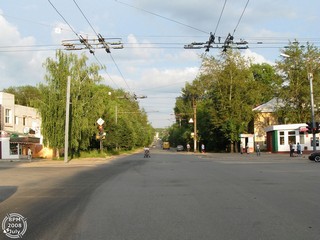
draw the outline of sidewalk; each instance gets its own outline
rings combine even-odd
[[[264,160],[271,161],[301,161],[301,162],[310,160],[308,158],[309,154],[307,154],[300,156],[290,157],[289,153],[279,153],[261,152],[259,157],[256,153],[248,153],[250,154],[244,153],[243,154],[237,153],[203,153],[205,154],[197,153],[196,155],[202,158],[214,158],[222,160],[227,160],[240,161],[244,160],[245,161],[262,161],[260,160],[266,161]]]
[[[66,163],[65,163],[63,159],[60,160],[42,159],[37,158],[32,160],[31,163],[29,160],[25,159],[14,160],[2,159],[0,161],[0,168],[11,167],[61,167],[65,167],[86,166],[95,166],[99,164],[103,164],[112,162],[114,160],[120,156],[110,156],[112,157],[102,158],[93,158],[73,159],[68,161],[70,162]]]

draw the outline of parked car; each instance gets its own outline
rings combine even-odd
[[[312,152],[309,156],[309,160],[317,162],[320,162],[320,151],[314,151],[316,152]]]
[[[183,145],[177,145],[177,146],[176,150],[179,151],[184,151],[184,149]]]

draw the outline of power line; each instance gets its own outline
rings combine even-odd
[[[281,48],[287,46],[291,40],[287,38],[277,37],[249,37],[247,43],[248,41],[249,48]],[[33,44],[29,45],[6,45],[0,46],[0,52],[18,52],[39,51],[47,51],[60,49],[61,45],[53,44]],[[182,42],[150,42],[148,43],[122,43],[127,47],[125,48],[142,49],[181,49],[181,45],[186,44]],[[309,43],[310,44],[317,46],[320,44],[319,38],[295,38],[291,41],[298,41],[300,44],[304,45]],[[96,45],[93,43],[89,43],[94,47]],[[79,48],[80,51],[85,48]],[[204,47],[202,45],[199,49]],[[73,41],[78,41],[77,39]]]
[[[121,1],[115,0],[117,2],[130,7],[135,9],[143,11],[150,14],[164,19],[170,21],[184,26],[198,31],[204,33],[208,34],[208,32],[195,27],[189,25],[178,21],[161,15],[150,11],[142,8],[137,7]]]
[[[224,4],[219,17],[214,33],[210,32],[209,40],[208,40],[205,52],[209,52],[210,49],[212,44],[215,43],[215,35],[218,27],[220,23],[221,18],[224,11],[224,9],[226,5],[227,0],[225,0]],[[218,40],[220,44],[221,38],[222,37],[218,37],[219,40]],[[201,67],[199,70],[200,71]],[[206,53],[205,54],[206,56]]]
[[[94,32],[97,36],[98,35],[96,31],[94,29],[92,25],[84,13],[81,9],[80,7],[75,0],[72,1],[74,2],[78,9],[86,20],[88,24],[89,24],[91,28]]]
[[[220,23],[221,18],[225,8],[227,1],[228,0],[225,0],[224,4],[219,17],[215,30],[214,33],[215,36],[217,30]]]
[[[96,60],[99,64],[102,70],[103,69],[104,69],[106,74],[107,74],[109,78],[113,83],[116,87],[116,88],[120,88],[118,86],[113,79],[112,77],[111,79],[111,77],[105,68],[104,64],[103,66],[102,64],[99,59],[98,59],[96,55],[94,55],[94,56]]]
[[[80,37],[79,36],[75,30],[73,28],[64,17],[52,3],[50,0],[47,1],[50,3],[50,4],[54,9],[60,16],[69,27],[73,32],[76,36]]]
[[[114,59],[111,53],[110,56],[113,62],[118,70],[118,71],[125,83],[129,91],[131,92],[131,90],[125,78],[124,77],[124,76],[121,71],[118,65]]]
[[[84,13],[78,4],[77,4],[76,0],[73,0],[78,9],[86,20],[88,24],[89,24],[93,31],[96,35],[97,36],[100,43],[102,43],[105,48],[108,54],[109,52],[110,54],[110,56],[119,73],[124,81],[129,91],[131,92],[131,90],[118,65],[114,59],[110,51],[110,49],[108,45],[105,41],[105,40],[101,35],[96,32],[89,20]]]
[[[72,27],[64,17],[58,10],[51,2],[52,1],[48,0],[51,5],[55,10],[61,17],[74,33],[79,39],[80,41],[80,43],[84,44],[86,48],[88,48],[91,54],[93,54],[95,58],[102,68],[103,68],[103,66],[97,57],[95,56],[93,48],[86,38],[85,39],[75,31]],[[104,45],[106,45],[105,41],[104,43],[104,38],[99,34],[96,33],[90,22],[81,9],[75,0],[74,1],[74,2],[78,8],[89,24],[98,37],[100,42],[103,41]],[[112,56],[111,56],[113,61],[117,68],[123,78],[124,79],[123,75],[120,70],[118,66],[115,62]],[[113,80],[108,73],[107,74],[116,86],[118,85],[113,81]],[[110,53],[109,48],[110,47],[106,48],[108,53]],[[126,81],[125,81],[129,89],[130,91],[130,89]]]
[[[239,24],[241,20],[248,5],[249,1],[250,0],[247,0],[247,2],[243,10],[241,15],[235,28],[232,35],[233,36],[235,32],[238,27]]]

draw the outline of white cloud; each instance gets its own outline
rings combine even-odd
[[[246,49],[242,54],[244,57],[250,60],[254,63],[257,64],[267,63],[273,65],[274,63],[270,61],[269,61],[263,56],[257,53],[250,50],[251,49]]]
[[[0,59],[0,64],[4,70],[1,78],[2,88],[6,88],[12,86],[21,85],[22,82],[25,86],[26,84],[33,85],[37,82],[39,82],[41,78],[40,74],[42,71],[41,67],[42,61],[41,55],[38,53],[30,50],[30,46],[34,46],[36,42],[35,38],[31,36],[22,37],[17,27],[11,24],[0,14],[0,29],[2,53]]]

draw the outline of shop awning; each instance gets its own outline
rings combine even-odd
[[[34,137],[11,137],[10,139],[10,143],[14,143],[27,144],[31,144],[40,143],[40,138]]]
[[[299,130],[299,132],[308,132],[308,131],[307,127],[300,127]]]

